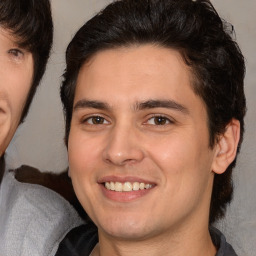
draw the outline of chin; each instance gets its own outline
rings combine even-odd
[[[99,230],[101,230],[105,233],[113,237],[115,237],[119,239],[132,240],[136,239],[136,240],[145,238],[150,232],[150,227],[148,222],[148,224],[144,223],[140,218],[140,220],[136,219],[126,218],[123,215],[123,218],[117,218],[109,219],[104,223],[99,223],[98,228],[99,226]]]

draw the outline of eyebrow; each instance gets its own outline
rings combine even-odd
[[[183,105],[176,102],[172,100],[150,100],[142,102],[137,102],[134,107],[134,110],[137,111],[149,109],[158,108],[163,108],[172,109],[178,111],[179,111],[185,114],[189,114],[189,110]],[[111,108],[109,104],[101,101],[93,100],[82,99],[77,102],[74,107],[74,111],[78,109],[89,108],[91,108],[103,110],[110,110]]]
[[[93,100],[89,100],[84,99],[80,100],[75,104],[74,109],[74,110],[86,108],[93,108],[103,110],[109,110],[110,108],[109,104],[102,102]]]
[[[136,110],[141,110],[157,108],[164,108],[176,110],[181,112],[185,114],[189,114],[189,110],[183,105],[176,102],[172,100],[149,100],[141,103],[137,103],[135,107]]]

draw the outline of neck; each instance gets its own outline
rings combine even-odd
[[[113,255],[114,256],[131,256],[135,255],[140,256],[157,256],[161,255],[174,256],[187,256],[189,251],[189,256],[214,256],[216,253],[216,249],[212,242],[208,228],[200,232],[197,230],[188,230],[181,232],[170,234],[165,233],[164,235],[147,239],[132,241],[123,240],[110,238],[104,235],[99,233],[99,243],[96,247],[91,256]]]

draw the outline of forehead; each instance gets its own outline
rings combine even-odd
[[[0,43],[1,41],[0,48],[2,45],[2,48],[7,47],[16,47],[21,49],[28,53],[32,53],[32,57],[34,57],[33,55],[33,51],[31,50],[31,46],[27,41],[26,43],[26,39],[16,34],[10,29],[6,28],[0,24]]]
[[[111,49],[106,49],[95,53],[90,59],[86,61],[82,67],[82,69],[91,71],[102,68],[99,66],[105,66],[105,69],[101,69],[102,74],[104,73],[108,73],[108,68],[110,69],[115,66],[119,66],[120,68],[116,70],[116,73],[120,72],[122,68],[128,69],[134,67],[134,71],[135,70],[141,73],[145,73],[154,71],[159,67],[167,69],[170,71],[176,68],[177,71],[181,66],[188,75],[192,75],[191,69],[184,61],[182,56],[178,50],[173,49],[151,44],[144,44],[140,45],[123,46]],[[140,66],[140,69],[137,67]]]
[[[4,44],[10,44],[17,45],[18,43],[18,39],[10,30],[6,29],[0,25],[0,36],[1,44],[0,46]]]
[[[159,94],[159,97],[163,97],[166,90],[176,94],[179,90],[183,91],[185,96],[187,90],[190,94],[194,93],[192,87],[194,79],[192,70],[184,61],[180,53],[176,50],[148,44],[148,45],[132,46],[106,50],[97,53],[81,67],[78,75],[76,93],[76,97],[82,96],[84,91],[88,95],[96,93],[100,97],[105,97],[109,93],[115,92],[115,95],[124,93],[126,96],[137,93],[137,97],[152,97],[152,93]],[[105,90],[105,95],[98,92]]]

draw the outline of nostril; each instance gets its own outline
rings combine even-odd
[[[108,138],[108,142],[103,152],[103,157],[105,162],[120,166],[123,165],[128,164],[132,164],[138,162],[142,160],[144,155],[141,149],[141,145],[138,145],[134,138],[128,138],[129,135],[126,133],[123,133],[121,129],[117,131],[117,127],[116,130],[115,136],[111,136]],[[124,134],[127,134],[127,136],[124,136]]]

